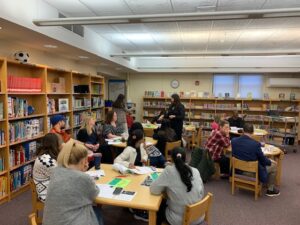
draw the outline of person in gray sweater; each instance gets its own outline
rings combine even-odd
[[[45,205],[43,219],[43,225],[101,225],[103,224],[99,209],[93,206],[93,200],[97,197],[99,190],[95,183],[90,176],[84,173],[88,167],[88,162],[87,158],[88,154],[87,149],[82,145],[70,140],[63,148],[59,154],[57,159],[58,167],[55,168],[51,177],[51,181],[49,185]]]
[[[173,165],[167,166],[157,180],[156,180],[151,184],[150,189],[151,193],[155,195],[159,195],[163,193],[167,193],[167,202],[163,202],[158,213],[157,220],[157,225],[159,225],[165,221],[172,225],[181,225],[183,221],[185,206],[199,202],[203,198],[204,194],[204,188],[203,183],[198,170],[189,166],[185,162],[186,155],[184,149],[180,147],[176,147],[172,152],[172,159],[174,163]],[[203,221],[203,217],[198,217],[200,218],[193,222],[192,225],[201,223]]]

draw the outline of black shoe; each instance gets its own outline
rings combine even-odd
[[[281,195],[280,194],[280,191],[278,189],[274,188],[273,189],[272,191],[268,190],[267,189],[266,196],[272,197]]]
[[[148,222],[148,213],[147,212],[139,211],[140,212],[135,212],[134,217],[135,219],[145,221],[143,222]]]

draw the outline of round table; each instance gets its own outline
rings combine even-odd
[[[154,139],[150,137],[145,137],[145,140],[146,146],[152,145],[156,145],[157,144],[157,140]],[[118,142],[111,144],[111,146],[119,148],[125,148],[127,147],[127,143],[126,141],[124,142]]]

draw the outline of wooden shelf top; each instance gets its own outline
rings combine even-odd
[[[48,113],[48,116],[60,114],[64,114],[72,112],[69,110],[70,111],[56,112],[52,113]]]
[[[7,60],[8,65],[9,64],[12,64],[17,65],[23,67],[33,67],[42,69],[46,69],[46,66],[41,64],[24,63],[19,63],[21,62],[11,60]]]
[[[98,96],[103,96],[105,94],[101,93],[97,93],[99,94],[95,93],[91,93],[91,95]]]
[[[93,84],[104,84],[104,82],[92,81],[90,82]],[[93,78],[93,77],[92,76],[92,78]],[[100,79],[101,79],[101,78],[100,77]]]
[[[15,170],[21,167],[29,164],[35,161],[36,157],[35,158],[28,161],[22,164],[17,165],[10,168],[10,172],[11,171]]]
[[[1,201],[9,196],[6,194],[2,196],[0,196],[0,201]]]
[[[6,119],[0,119],[0,122],[2,122],[6,121]]]
[[[8,95],[44,95],[47,93],[43,92],[36,92],[38,93],[30,92],[8,92]]]
[[[96,107],[92,107],[92,110],[101,109],[105,107],[103,106],[100,106]]]
[[[73,93],[73,95],[90,95],[90,93]]]
[[[32,138],[19,141],[15,142],[9,144],[9,146],[11,146],[23,143],[31,141],[36,140],[40,138],[44,137],[44,134],[37,136]]]
[[[0,176],[1,176],[7,173],[9,171],[5,170],[4,171],[0,171]]]
[[[0,148],[5,148],[7,146],[5,145],[0,145]]]
[[[85,107],[81,108],[73,109],[73,112],[85,111],[90,109],[90,107]]]
[[[16,189],[11,192],[13,194],[18,192],[28,187],[29,187],[30,183],[28,182],[26,183],[20,187]]]
[[[71,92],[58,93],[52,92],[51,93],[47,93],[47,95],[71,95]]]
[[[35,115],[31,115],[23,117],[9,118],[9,121],[22,120],[36,118],[45,116],[45,114],[33,114]]]

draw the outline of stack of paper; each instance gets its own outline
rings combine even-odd
[[[104,170],[94,170],[92,171],[86,171],[85,173],[89,175],[93,178],[95,179],[99,179],[101,176],[105,176],[105,174]]]
[[[121,194],[117,195],[113,195],[113,193],[115,189],[116,188],[107,184],[97,184],[98,187],[100,191],[98,195],[98,197],[107,198],[118,200],[127,201],[132,201],[136,194],[136,192],[133,194],[132,195],[126,194],[126,191],[122,191]]]

